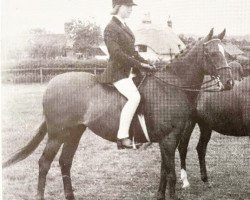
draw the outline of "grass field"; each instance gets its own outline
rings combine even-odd
[[[91,132],[87,130],[83,136],[77,152],[75,156],[72,168],[72,178],[77,200],[147,200],[156,199],[156,195],[158,187],[160,174],[160,154],[158,145],[154,144],[147,149],[118,151],[115,144],[104,140],[98,137]],[[212,188],[207,188],[200,179],[198,159],[195,149],[199,135],[197,127],[192,136],[187,159],[187,171],[191,187],[185,190],[181,189],[179,155],[176,153],[177,191],[182,200],[216,200],[220,199],[225,200],[237,200],[250,199],[250,143],[249,138],[237,138],[224,136],[214,133],[208,147],[207,158],[207,164],[209,177],[212,184]],[[32,138],[34,131],[40,123],[42,119],[42,94],[45,89],[45,85],[34,84],[32,85],[2,85],[2,133],[3,161],[23,146]],[[36,193],[38,169],[38,161],[42,153],[46,140],[44,140],[33,154],[25,160],[9,168],[3,170],[3,200],[29,200],[34,199]],[[58,160],[59,156],[58,154],[52,165],[47,178],[47,184],[45,196],[47,200],[60,200],[64,199],[62,180]]]

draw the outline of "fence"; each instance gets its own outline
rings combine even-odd
[[[41,84],[48,81],[55,76],[62,73],[75,71],[78,72],[90,72],[96,75],[103,71],[105,69],[103,68],[94,67],[92,68],[50,68],[40,67],[40,68],[20,69],[8,69],[2,70],[2,82],[4,83],[8,82],[9,83],[19,83],[36,82],[40,82]]]

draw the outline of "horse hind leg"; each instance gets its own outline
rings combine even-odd
[[[67,138],[65,138],[64,143],[62,150],[61,157],[60,155],[59,161],[61,169],[62,176],[64,187],[65,196],[67,200],[72,200],[76,199],[74,197],[72,186],[70,170],[72,165],[73,157],[74,156],[76,151],[81,137],[86,127],[82,126],[78,126],[78,127],[71,128]]]
[[[201,178],[203,182],[208,183],[208,179],[206,165],[205,157],[206,155],[207,145],[211,137],[212,130],[208,128],[204,125],[199,124],[200,130],[201,131],[199,141],[197,147],[196,147],[198,155],[200,167]]]
[[[55,157],[62,143],[62,141],[57,137],[50,137],[50,133],[49,136],[46,146],[40,159],[39,160],[39,171],[38,184],[37,195],[36,199],[39,200],[44,200],[44,194],[46,182],[46,177],[51,165],[51,164]]]

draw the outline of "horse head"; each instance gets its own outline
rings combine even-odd
[[[211,75],[212,74],[213,76],[218,78],[219,82],[218,81],[221,90],[229,90],[233,88],[234,84],[234,80],[232,74],[231,68],[228,64],[225,55],[225,51],[222,44],[221,40],[224,38],[226,32],[226,28],[221,33],[216,36],[211,36],[211,31],[214,29],[212,29],[209,34],[203,41],[203,57],[204,67],[207,72]]]
[[[220,90],[228,90],[233,88],[234,84],[234,82],[232,74],[231,69],[226,60],[224,48],[223,48],[221,40],[224,38],[226,32],[225,28],[220,34],[214,36],[213,33],[213,29],[211,29],[208,35],[199,41],[194,49],[196,49],[197,54],[197,62],[203,69],[205,73],[206,74],[217,78],[219,87],[220,87]]]

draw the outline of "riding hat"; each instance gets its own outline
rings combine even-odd
[[[121,5],[133,6],[137,6],[138,5],[134,3],[133,0],[112,0],[113,11],[112,9],[111,13],[112,15],[116,15]]]

